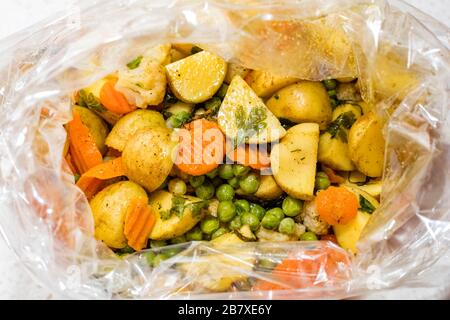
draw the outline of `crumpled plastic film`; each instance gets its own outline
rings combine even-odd
[[[112,1],[81,1],[79,8],[75,7],[1,42],[0,81],[0,231],[26,267],[40,282],[61,296],[75,298],[274,298],[345,298],[376,289],[401,286],[409,281],[420,283],[416,275],[430,267],[447,251],[450,244],[450,130],[448,92],[450,58],[448,48],[449,30],[431,18],[398,0],[341,0],[215,1],[201,0],[157,1],[132,0]],[[313,80],[356,76],[367,109],[375,110],[385,121],[386,154],[383,180],[382,205],[374,213],[359,242],[359,254],[354,257],[329,242],[254,242],[224,246],[200,242],[155,249],[119,258],[93,237],[93,221],[87,200],[75,185],[62,156],[66,135],[63,125],[70,120],[70,99],[72,92],[117,69],[155,43],[197,43],[229,60],[254,69],[263,69],[277,74]],[[176,250],[177,254],[152,269],[147,262],[159,250]]]

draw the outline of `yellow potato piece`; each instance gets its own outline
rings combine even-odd
[[[222,84],[226,74],[227,68],[226,62],[221,58],[207,51],[203,51],[177,61],[170,64],[165,67],[167,76],[171,90],[175,94],[177,98],[187,103],[200,103],[209,99],[215,94]]]
[[[272,172],[277,183],[286,193],[295,198],[305,200],[311,200],[315,197],[313,194],[314,190],[316,167],[319,137],[319,125],[315,123],[304,123],[293,126],[289,129],[283,139],[278,144],[273,147],[270,156]]]
[[[383,171],[384,157],[385,141],[382,132],[383,122],[374,113],[370,112],[357,120],[350,129],[348,137],[349,153],[350,157],[358,170],[366,175],[370,177],[380,177]]]
[[[351,221],[344,225],[334,225],[333,230],[336,236],[336,238],[340,246],[351,251],[353,253],[357,252],[356,246],[359,239],[364,228],[370,219],[372,215],[368,213],[361,210],[358,210],[356,217],[351,220]],[[374,208],[378,208],[379,204],[377,200],[373,198],[373,197],[356,186],[346,184],[342,185],[357,196],[359,201],[359,196],[361,195],[372,204]]]
[[[231,139],[237,139],[240,131],[244,133],[248,139],[248,143],[263,143],[275,141],[279,139],[285,135],[286,131],[281,125],[279,121],[265,105],[262,100],[258,97],[243,79],[237,75],[232,80],[218,113],[218,123],[222,131]],[[256,113],[262,115],[263,120],[260,122],[265,126],[258,131],[251,134],[256,122],[251,121],[251,115]],[[245,123],[249,126],[245,127],[246,128],[237,126],[239,122]]]
[[[324,130],[329,122],[330,122],[332,114],[332,110],[329,97],[325,88],[321,82],[301,81],[294,84],[292,84],[276,92],[266,103],[267,106],[273,113],[276,117],[287,119],[295,123],[312,122],[319,123],[320,129]]]
[[[354,115],[356,120],[360,118],[362,114],[362,107],[358,105],[354,104],[346,103],[347,104],[342,104],[338,106],[333,110],[332,117],[332,121],[336,120],[339,116],[340,115],[347,112],[352,112]]]
[[[272,175],[261,175],[260,178],[260,185],[258,189],[254,194],[254,196],[260,199],[267,200],[273,200],[279,198],[283,194],[283,190],[279,187],[274,178]]]
[[[146,193],[142,187],[130,181],[122,181],[109,186],[102,190],[90,201],[90,206],[93,214],[95,227],[95,238],[102,241],[108,246],[112,248],[123,248],[128,244],[124,234],[124,226],[126,213],[129,206],[134,199],[139,198],[143,198],[147,199]]]
[[[350,171],[355,169],[354,165],[350,158],[348,144],[340,139],[339,137],[332,138],[330,133],[326,132],[320,135],[319,141],[318,154],[318,161],[322,163],[335,170]]]
[[[136,110],[124,116],[115,124],[110,133],[106,139],[106,145],[115,149],[122,152],[125,146],[128,141],[134,134],[140,130],[153,128],[158,127],[166,127],[165,121],[163,117],[159,112],[151,110]]]
[[[129,179],[141,185],[150,192],[154,191],[162,184],[169,174],[173,166],[173,152],[178,140],[172,140],[172,130],[165,128],[153,128],[140,131],[134,135],[126,144],[122,154],[122,159],[126,170],[126,174]]]
[[[291,77],[275,75],[265,71],[253,70],[244,78],[252,89],[259,97],[266,98],[270,96],[282,88],[298,81],[299,79]]]
[[[163,220],[161,217],[161,213],[172,209],[174,194],[161,190],[152,194],[149,199],[149,203],[156,214],[156,222],[149,236],[150,239],[157,240],[167,240],[182,235],[191,229],[199,222],[202,217],[202,213],[194,214],[188,204],[202,201],[198,198],[189,196],[183,196],[186,206],[181,217],[173,213],[168,220]]]

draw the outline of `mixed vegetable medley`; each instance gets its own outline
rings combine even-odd
[[[73,120],[66,125],[68,136],[65,157],[74,175],[76,183],[89,200],[95,223],[95,236],[120,255],[140,250],[193,241],[210,241],[224,243],[236,243],[248,241],[331,241],[356,254],[356,244],[364,227],[379,204],[384,157],[383,122],[360,97],[357,79],[330,79],[318,82],[271,74],[263,70],[250,70],[191,44],[175,44],[154,46],[118,70],[73,95]],[[147,260],[154,266],[177,252],[160,254],[150,253]]]

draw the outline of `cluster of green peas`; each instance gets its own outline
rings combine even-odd
[[[324,80],[323,83],[325,87],[330,98],[330,102],[333,108],[337,106],[339,103],[336,94],[337,81],[333,79],[326,79],[328,80]]]
[[[217,217],[209,216],[202,220],[200,224],[185,234],[174,238],[169,241],[159,241],[153,240],[149,243],[151,248],[158,248],[166,246],[179,244],[190,241],[212,240],[232,230],[237,230],[244,225],[248,225],[252,231],[256,231],[260,226],[270,230],[274,230],[287,235],[292,235],[295,231],[295,217],[301,213],[303,205],[302,201],[288,196],[284,198],[280,207],[275,207],[268,210],[256,203],[252,203],[244,199],[235,199],[235,190],[239,189],[246,194],[253,194],[258,190],[260,182],[258,175],[252,173],[250,168],[239,164],[225,164],[203,176],[194,176],[189,178],[189,185],[194,189],[196,196],[204,200],[212,199],[215,195],[219,202],[217,210]],[[156,266],[162,261],[171,257],[179,252],[179,248],[174,247],[166,249],[157,254],[153,252],[147,253],[147,261],[152,266]],[[168,182],[168,190],[177,195],[184,195],[187,191],[188,186],[184,181],[178,178],[174,178]],[[330,182],[326,174],[319,171],[316,176],[316,190],[326,189],[330,186]],[[319,238],[312,232],[308,231],[302,234],[299,240],[306,241],[314,241]]]

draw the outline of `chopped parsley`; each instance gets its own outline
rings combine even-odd
[[[362,211],[366,212],[370,214],[374,212],[375,211],[375,207],[365,198],[360,194],[359,197],[359,202],[361,211]]]
[[[204,200],[191,203],[186,203],[187,199],[185,197],[177,196],[173,196],[172,201],[172,205],[170,210],[165,210],[160,212],[160,216],[162,220],[167,220],[175,215],[181,219],[185,210],[190,209],[193,217],[197,217],[202,211],[204,209],[208,207],[210,202],[209,200]]]
[[[342,141],[347,142],[347,132],[346,130],[350,129],[353,124],[356,120],[356,118],[353,112],[349,111],[339,115],[334,121],[330,123],[326,130],[330,134],[332,138],[336,138],[337,137],[342,140]]]
[[[127,65],[128,68],[132,70],[137,68],[139,67],[142,60],[143,56],[139,56],[134,59],[135,60],[130,61]]]
[[[256,107],[252,108],[248,114],[246,112],[243,106],[241,105],[236,108],[235,115],[235,123],[238,131],[235,143],[239,145],[245,140],[260,132],[262,130],[266,128],[267,124],[266,122],[267,116],[266,110],[262,107]]]
[[[97,112],[101,113],[107,111],[104,107],[100,102],[92,93],[88,93],[84,90],[80,90],[79,93],[78,101],[78,105],[85,107],[95,112]]]

